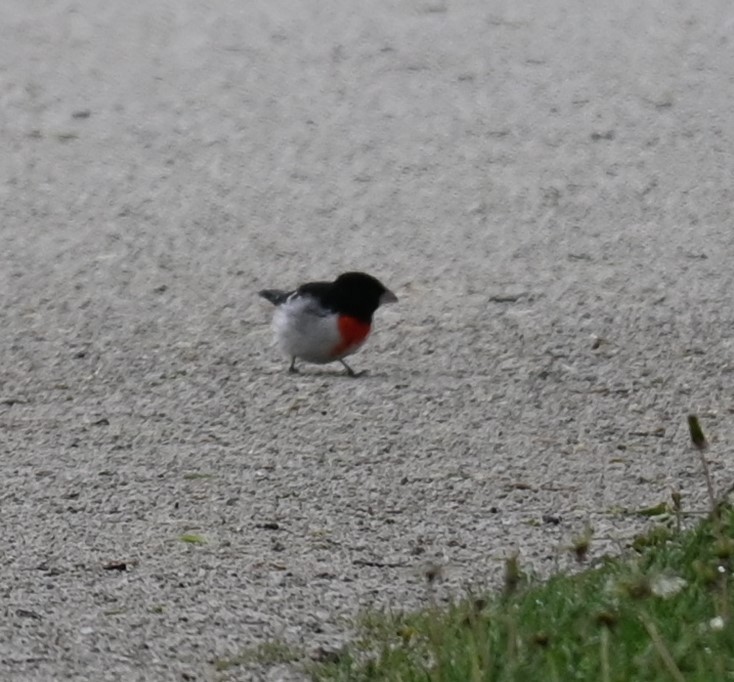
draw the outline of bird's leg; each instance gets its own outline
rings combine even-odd
[[[355,378],[361,376],[366,373],[366,369],[360,372],[356,372],[342,359],[338,359],[345,368],[347,372],[348,376]]]
[[[289,373],[297,373],[300,371],[295,367],[296,357],[294,356],[293,355],[291,363],[288,369]]]

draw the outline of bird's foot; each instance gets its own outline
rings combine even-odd
[[[357,378],[363,376],[367,374],[367,370],[363,370],[359,372],[355,372],[344,360],[340,359],[341,364],[345,367],[347,375],[353,378]]]

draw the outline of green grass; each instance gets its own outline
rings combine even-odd
[[[734,510],[726,505],[694,529],[681,532],[659,526],[637,543],[628,556],[605,559],[602,563],[574,575],[558,575],[541,584],[528,581],[513,558],[507,561],[504,593],[466,600],[446,608],[435,606],[414,614],[371,613],[360,620],[357,639],[335,661],[311,668],[313,679],[339,681],[516,682],[588,680],[592,682],[678,680],[709,682],[734,679],[734,634],[731,571],[734,567]],[[585,554],[586,548],[570,547],[571,552]]]
[[[219,659],[214,663],[215,670],[221,672],[230,670],[237,667],[252,664],[256,664],[269,666],[286,663],[292,663],[302,658],[304,653],[279,640],[274,640],[245,650],[235,657],[226,659]]]
[[[214,478],[213,474],[200,472],[188,472],[183,475],[183,480],[208,480]]]
[[[202,536],[198,534],[194,533],[185,533],[179,536],[179,538],[182,542],[193,545],[202,545],[206,544],[206,539]]]

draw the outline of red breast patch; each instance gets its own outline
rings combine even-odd
[[[340,343],[335,347],[332,353],[335,358],[343,355],[362,344],[370,333],[371,327],[370,323],[364,322],[353,317],[342,315],[338,319],[338,327],[341,339]]]

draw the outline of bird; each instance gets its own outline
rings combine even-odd
[[[344,272],[331,282],[322,281],[303,283],[294,290],[264,289],[257,293],[276,307],[273,319],[273,329],[276,342],[282,352],[291,359],[289,373],[297,373],[296,361],[300,360],[311,363],[324,364],[336,361],[341,363],[350,377],[358,377],[365,372],[355,372],[344,358],[356,352],[365,342],[372,328],[373,315],[380,305],[398,302],[397,296],[373,276],[362,272]]]

